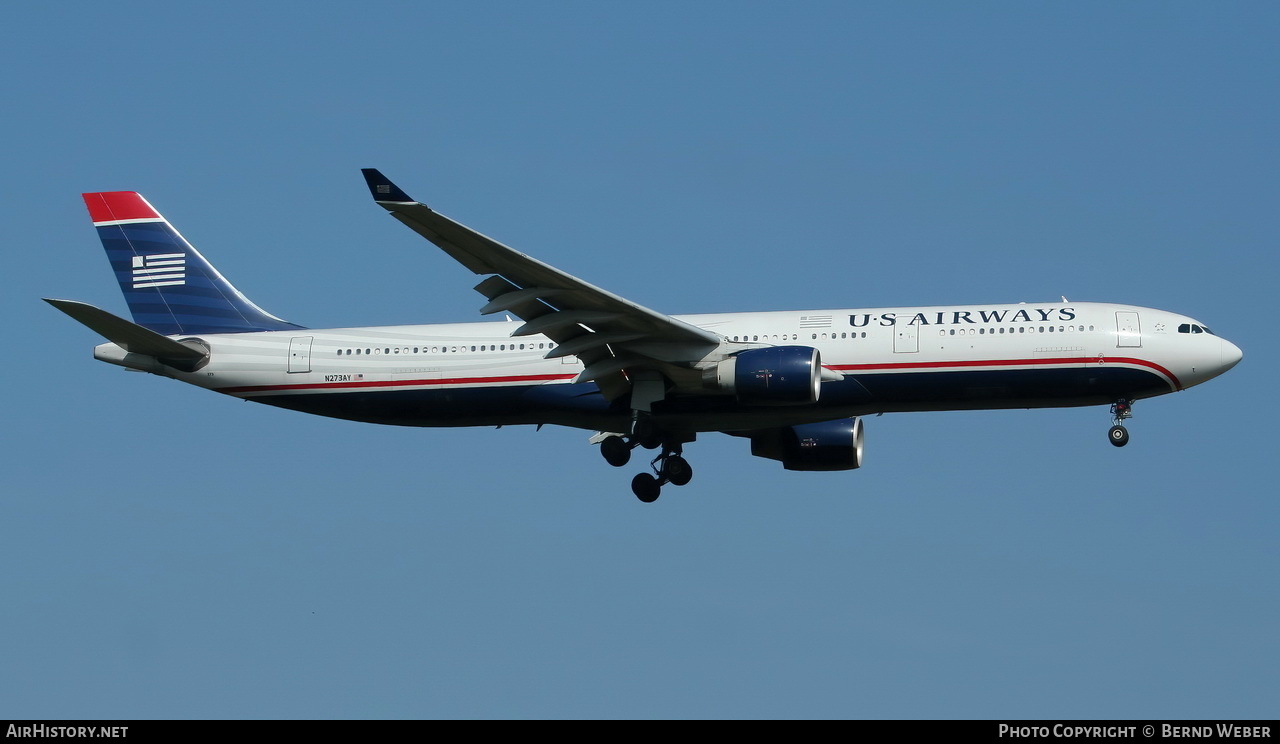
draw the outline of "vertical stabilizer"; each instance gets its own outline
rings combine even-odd
[[[139,194],[134,192],[98,192],[82,194],[135,323],[164,335],[226,333],[286,330],[303,328],[268,313],[257,306],[235,288]]]

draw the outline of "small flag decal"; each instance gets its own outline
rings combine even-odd
[[[133,289],[152,287],[185,285],[185,253],[168,253],[132,257]]]

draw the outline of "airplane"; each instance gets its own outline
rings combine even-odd
[[[684,486],[694,475],[683,449],[701,433],[719,432],[748,439],[751,455],[774,460],[793,471],[843,471],[863,465],[864,417],[882,413],[1110,405],[1110,444],[1125,446],[1134,401],[1188,389],[1224,373],[1241,361],[1243,351],[1193,318],[1152,308],[1093,302],[1054,302],[669,315],[638,305],[480,234],[413,199],[374,168],[362,171],[375,203],[475,274],[486,277],[474,287],[486,299],[481,315],[503,314],[501,320],[464,323],[315,329],[288,322],[261,309],[233,286],[137,192],[88,192],[82,195],[133,317],[131,322],[87,303],[45,298],[52,305],[108,340],[93,350],[97,360],[174,379],[234,397],[312,414],[363,422],[422,427],[556,425],[594,431],[589,438],[610,465],[624,467],[637,447],[657,451],[647,470],[633,477],[632,492],[644,503],[654,502],[665,485]]]

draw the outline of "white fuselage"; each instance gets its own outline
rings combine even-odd
[[[654,412],[676,427],[694,431],[749,429],[767,422],[773,426],[892,411],[1092,405],[1149,397],[1190,387],[1223,373],[1240,359],[1240,350],[1190,318],[1165,311],[1115,304],[1062,302],[1020,304],[689,315],[676,318],[722,336],[722,352],[767,346],[810,346],[819,350],[823,366],[842,375],[842,382],[824,382],[818,403],[788,408],[743,406],[727,396],[675,394]],[[518,322],[482,322],[203,335],[197,338],[211,350],[207,364],[193,372],[179,372],[105,343],[94,354],[104,361],[144,369],[234,396],[340,418],[419,426],[549,423],[616,431],[629,414],[627,407],[610,406],[590,382],[571,384],[584,367],[575,357],[544,358],[555,345],[543,335],[512,337]]]

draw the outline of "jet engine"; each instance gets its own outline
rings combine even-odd
[[[809,404],[817,402],[823,375],[819,352],[816,348],[800,346],[780,346],[745,351],[721,362],[714,368],[715,386],[723,392],[735,394],[739,402],[750,405],[794,405]]]
[[[788,471],[831,471],[855,469],[861,466],[863,450],[863,427],[860,418],[854,417],[823,422],[759,431],[750,435],[751,455],[780,461]]]

